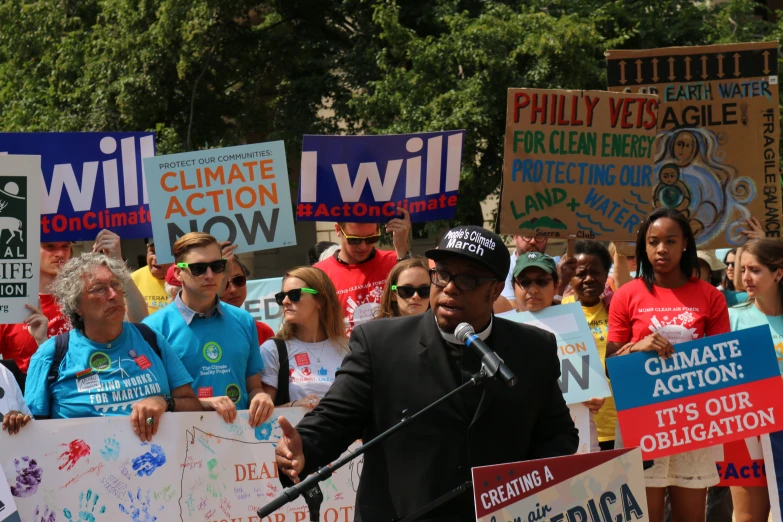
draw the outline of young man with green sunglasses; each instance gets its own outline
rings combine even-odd
[[[237,410],[250,409],[250,426],[257,427],[271,416],[274,406],[271,397],[263,392],[260,374],[263,368],[256,325],[251,315],[243,309],[221,303],[217,294],[223,288],[227,262],[216,239],[206,233],[194,232],[182,236],[172,247],[176,263],[175,277],[182,283],[182,290],[171,305],[143,321],[166,337],[194,379],[192,385],[203,406],[213,408],[228,422],[234,422]]]
[[[397,211],[402,217],[393,219],[384,225],[387,234],[392,234],[394,251],[377,250],[375,246],[381,238],[381,224],[340,222],[335,224],[335,230],[340,240],[340,249],[331,257],[313,265],[327,273],[334,284],[345,315],[346,329],[349,335],[355,326],[374,318],[379,307],[384,286],[389,273],[396,263],[411,256],[409,242],[411,228],[410,213],[405,209],[397,206]]]

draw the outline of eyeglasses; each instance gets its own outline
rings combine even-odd
[[[275,294],[275,299],[278,305],[282,306],[284,301],[287,296],[291,302],[294,303],[298,302],[300,300],[302,292],[308,293],[314,295],[318,294],[318,291],[310,288],[300,288],[298,289],[293,289],[287,292],[280,292]]]
[[[107,293],[109,288],[113,289],[117,293],[124,293],[124,286],[122,282],[118,280],[114,280],[107,284],[101,283],[94,286],[87,290],[90,294],[98,296],[103,296]]]
[[[412,287],[414,286],[402,286],[392,285],[391,290],[397,292],[399,296],[405,299],[409,299],[413,297],[417,292],[419,297],[424,299],[429,298],[430,292],[430,286],[426,285],[427,286]]]
[[[346,234],[344,230],[340,226],[340,230],[349,245],[358,245],[364,242],[368,245],[374,244],[378,242],[380,238],[380,228],[377,233],[369,236],[350,236]]]
[[[213,273],[217,274],[225,271],[227,263],[227,259],[221,259],[216,261],[208,262],[189,263],[181,262],[176,264],[177,267],[183,269],[187,268],[193,276],[198,277],[203,275],[207,272],[207,268],[211,269]]]
[[[480,284],[492,281],[497,281],[496,277],[486,277],[482,278],[465,274],[461,274],[453,275],[443,270],[433,269],[429,270],[432,284],[444,289],[452,280],[459,291],[468,292],[474,290]]]
[[[543,243],[547,241],[547,237],[529,237],[521,236],[522,240],[528,243],[533,242],[539,243]]]
[[[553,281],[553,277],[549,276],[544,276],[533,279],[528,278],[520,279],[516,279],[516,284],[520,286],[525,289],[528,289],[531,285],[535,283],[539,288],[543,288],[549,285]]]
[[[247,282],[246,276],[242,275],[238,275],[234,277],[227,280],[226,289],[232,283],[236,288],[240,288],[245,286]]]

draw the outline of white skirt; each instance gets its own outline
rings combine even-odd
[[[714,446],[669,456],[654,459],[654,464],[651,468],[644,470],[645,486],[652,488],[661,488],[670,486],[697,489],[707,488],[717,485],[720,480],[716,465]],[[616,427],[615,449],[624,448],[619,423]]]

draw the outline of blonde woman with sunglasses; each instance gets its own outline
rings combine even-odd
[[[392,237],[394,250],[390,251],[375,249],[381,237],[381,225],[376,223],[361,223],[341,222],[335,224],[335,230],[340,240],[340,247],[334,255],[314,265],[325,272],[334,283],[345,318],[345,328],[348,335],[358,325],[374,319],[378,311],[386,280],[393,267],[400,261],[410,258],[409,239],[411,227],[410,214],[406,209],[399,207],[395,210],[399,215],[391,217],[385,225],[385,232]]]
[[[413,258],[399,262],[389,274],[381,301],[381,306],[377,314],[377,318],[385,318],[415,315],[427,311],[429,307],[430,285],[429,265],[421,258]]]
[[[276,294],[275,298],[283,313],[283,317],[279,333],[274,339],[268,340],[261,345],[261,353],[265,364],[261,375],[263,388],[274,400],[276,406],[299,406],[311,409],[315,407],[334,381],[335,375],[348,351],[348,340],[344,331],[342,312],[334,286],[328,276],[321,270],[311,267],[300,267],[289,271],[283,278],[282,291]]]

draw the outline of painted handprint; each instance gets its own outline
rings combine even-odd
[[[90,446],[80,439],[76,439],[67,444],[61,444],[61,446],[66,446],[69,448],[59,456],[58,460],[63,461],[62,465],[60,465],[58,469],[62,470],[64,468],[67,470],[71,470],[81,458],[90,455]]]
[[[149,451],[134,459],[132,465],[134,471],[136,472],[137,476],[149,476],[162,465],[166,463],[166,457],[161,446],[152,443],[150,451]]]
[[[78,522],[95,522],[96,520],[95,516],[97,505],[99,498],[98,494],[93,495],[92,489],[88,489],[85,496],[85,492],[80,493],[79,500],[79,507],[78,518],[74,519],[70,510],[66,508],[63,512],[66,518],[69,522],[73,522],[75,520]],[[106,506],[101,506],[96,513],[102,514],[106,512]]]
[[[10,488],[13,497],[24,498],[34,495],[37,491],[42,479],[43,469],[38,466],[36,460],[26,456],[19,459],[14,459],[16,474],[16,484]]]
[[[150,513],[150,490],[148,489],[146,494],[142,499],[140,487],[138,488],[135,497],[130,491],[127,494],[130,501],[127,507],[123,504],[119,504],[120,511],[125,514],[129,515],[133,522],[155,522],[158,517]],[[161,511],[164,506],[160,506],[156,511]]]
[[[42,514],[40,511],[40,506],[37,505],[35,512],[35,522],[56,522],[56,516],[54,511],[51,511],[47,505],[44,506],[44,511]]]
[[[100,452],[103,457],[106,461],[115,461],[118,459],[120,450],[120,445],[118,441],[113,438],[105,438],[104,441],[105,445],[104,449],[101,449]]]
[[[48,505],[46,505],[43,513],[40,512],[40,506],[36,506],[35,515],[35,522],[56,522],[56,516],[54,511],[50,511]]]

